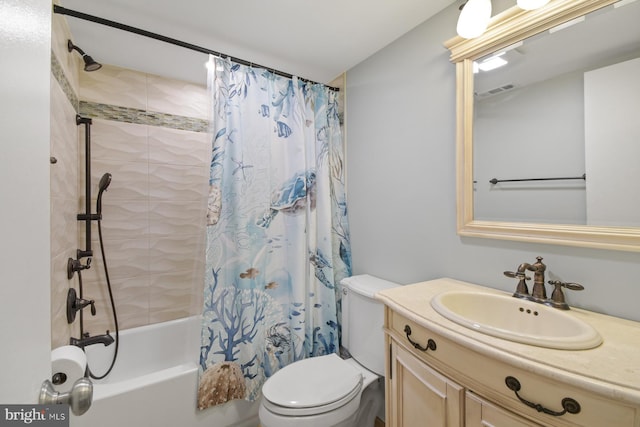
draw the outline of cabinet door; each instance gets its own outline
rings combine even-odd
[[[389,391],[390,427],[462,427],[464,419],[463,415],[464,401],[464,389],[460,386],[432,369],[391,339],[391,365],[391,375],[388,379]]]
[[[494,405],[484,400],[470,391],[467,391],[465,404],[466,426],[469,427],[542,427],[540,424],[534,423],[504,409]]]

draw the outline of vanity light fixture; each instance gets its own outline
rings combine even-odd
[[[491,0],[468,0],[460,6],[461,12],[457,24],[457,32],[459,36],[467,39],[476,38],[483,34],[487,27],[491,18],[491,13],[492,7]],[[517,5],[524,10],[532,10],[540,8],[546,5],[551,0],[517,0]]]
[[[461,12],[457,24],[457,32],[459,36],[469,39],[480,36],[486,29],[490,20],[492,7],[491,0],[469,0],[461,6]]]

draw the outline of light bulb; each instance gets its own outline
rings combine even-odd
[[[459,36],[468,39],[480,36],[486,29],[490,20],[492,7],[491,0],[468,0],[462,9],[457,24],[457,32]]]
[[[540,8],[547,4],[550,0],[517,0],[517,4],[521,9],[528,10],[532,10]]]

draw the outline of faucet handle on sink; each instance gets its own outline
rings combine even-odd
[[[516,272],[508,271],[504,271],[503,274],[507,277],[520,279],[519,280],[515,293],[513,295],[514,297],[523,298],[528,298],[530,297],[528,288],[525,280],[530,280],[531,278],[521,271]]]
[[[552,293],[549,303],[553,307],[565,310],[569,310],[569,307],[565,300],[564,294],[562,290],[563,287],[567,289],[574,290],[583,290],[584,286],[580,284],[576,283],[568,282],[564,282],[557,280],[551,280],[547,282],[555,287]]]

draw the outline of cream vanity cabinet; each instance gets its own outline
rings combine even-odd
[[[436,313],[429,304],[431,298],[441,292],[452,289],[479,289],[473,285],[449,279],[438,280],[386,290],[376,296],[385,303],[385,325],[387,352],[386,383],[386,427],[415,427],[419,426],[456,427],[584,426],[595,427],[640,427],[640,356],[633,354],[615,354],[621,350],[633,349],[636,354],[640,348],[640,327],[634,322],[620,320],[623,330],[619,336],[629,336],[630,341],[617,348],[603,333],[605,343],[595,350],[579,351],[552,350],[514,343],[483,335],[454,324]],[[567,366],[566,372],[558,368],[556,360],[573,362],[576,366]],[[617,329],[615,325],[606,326],[612,317],[597,326],[599,330]],[[630,384],[616,384],[618,378],[627,378]],[[584,369],[584,376],[578,375]]]
[[[396,342],[391,339],[390,350],[390,368],[392,373],[387,384],[389,391],[389,406],[386,425],[406,427],[428,425],[447,427],[460,427],[464,425],[464,407],[465,391],[463,387],[439,373]]]

